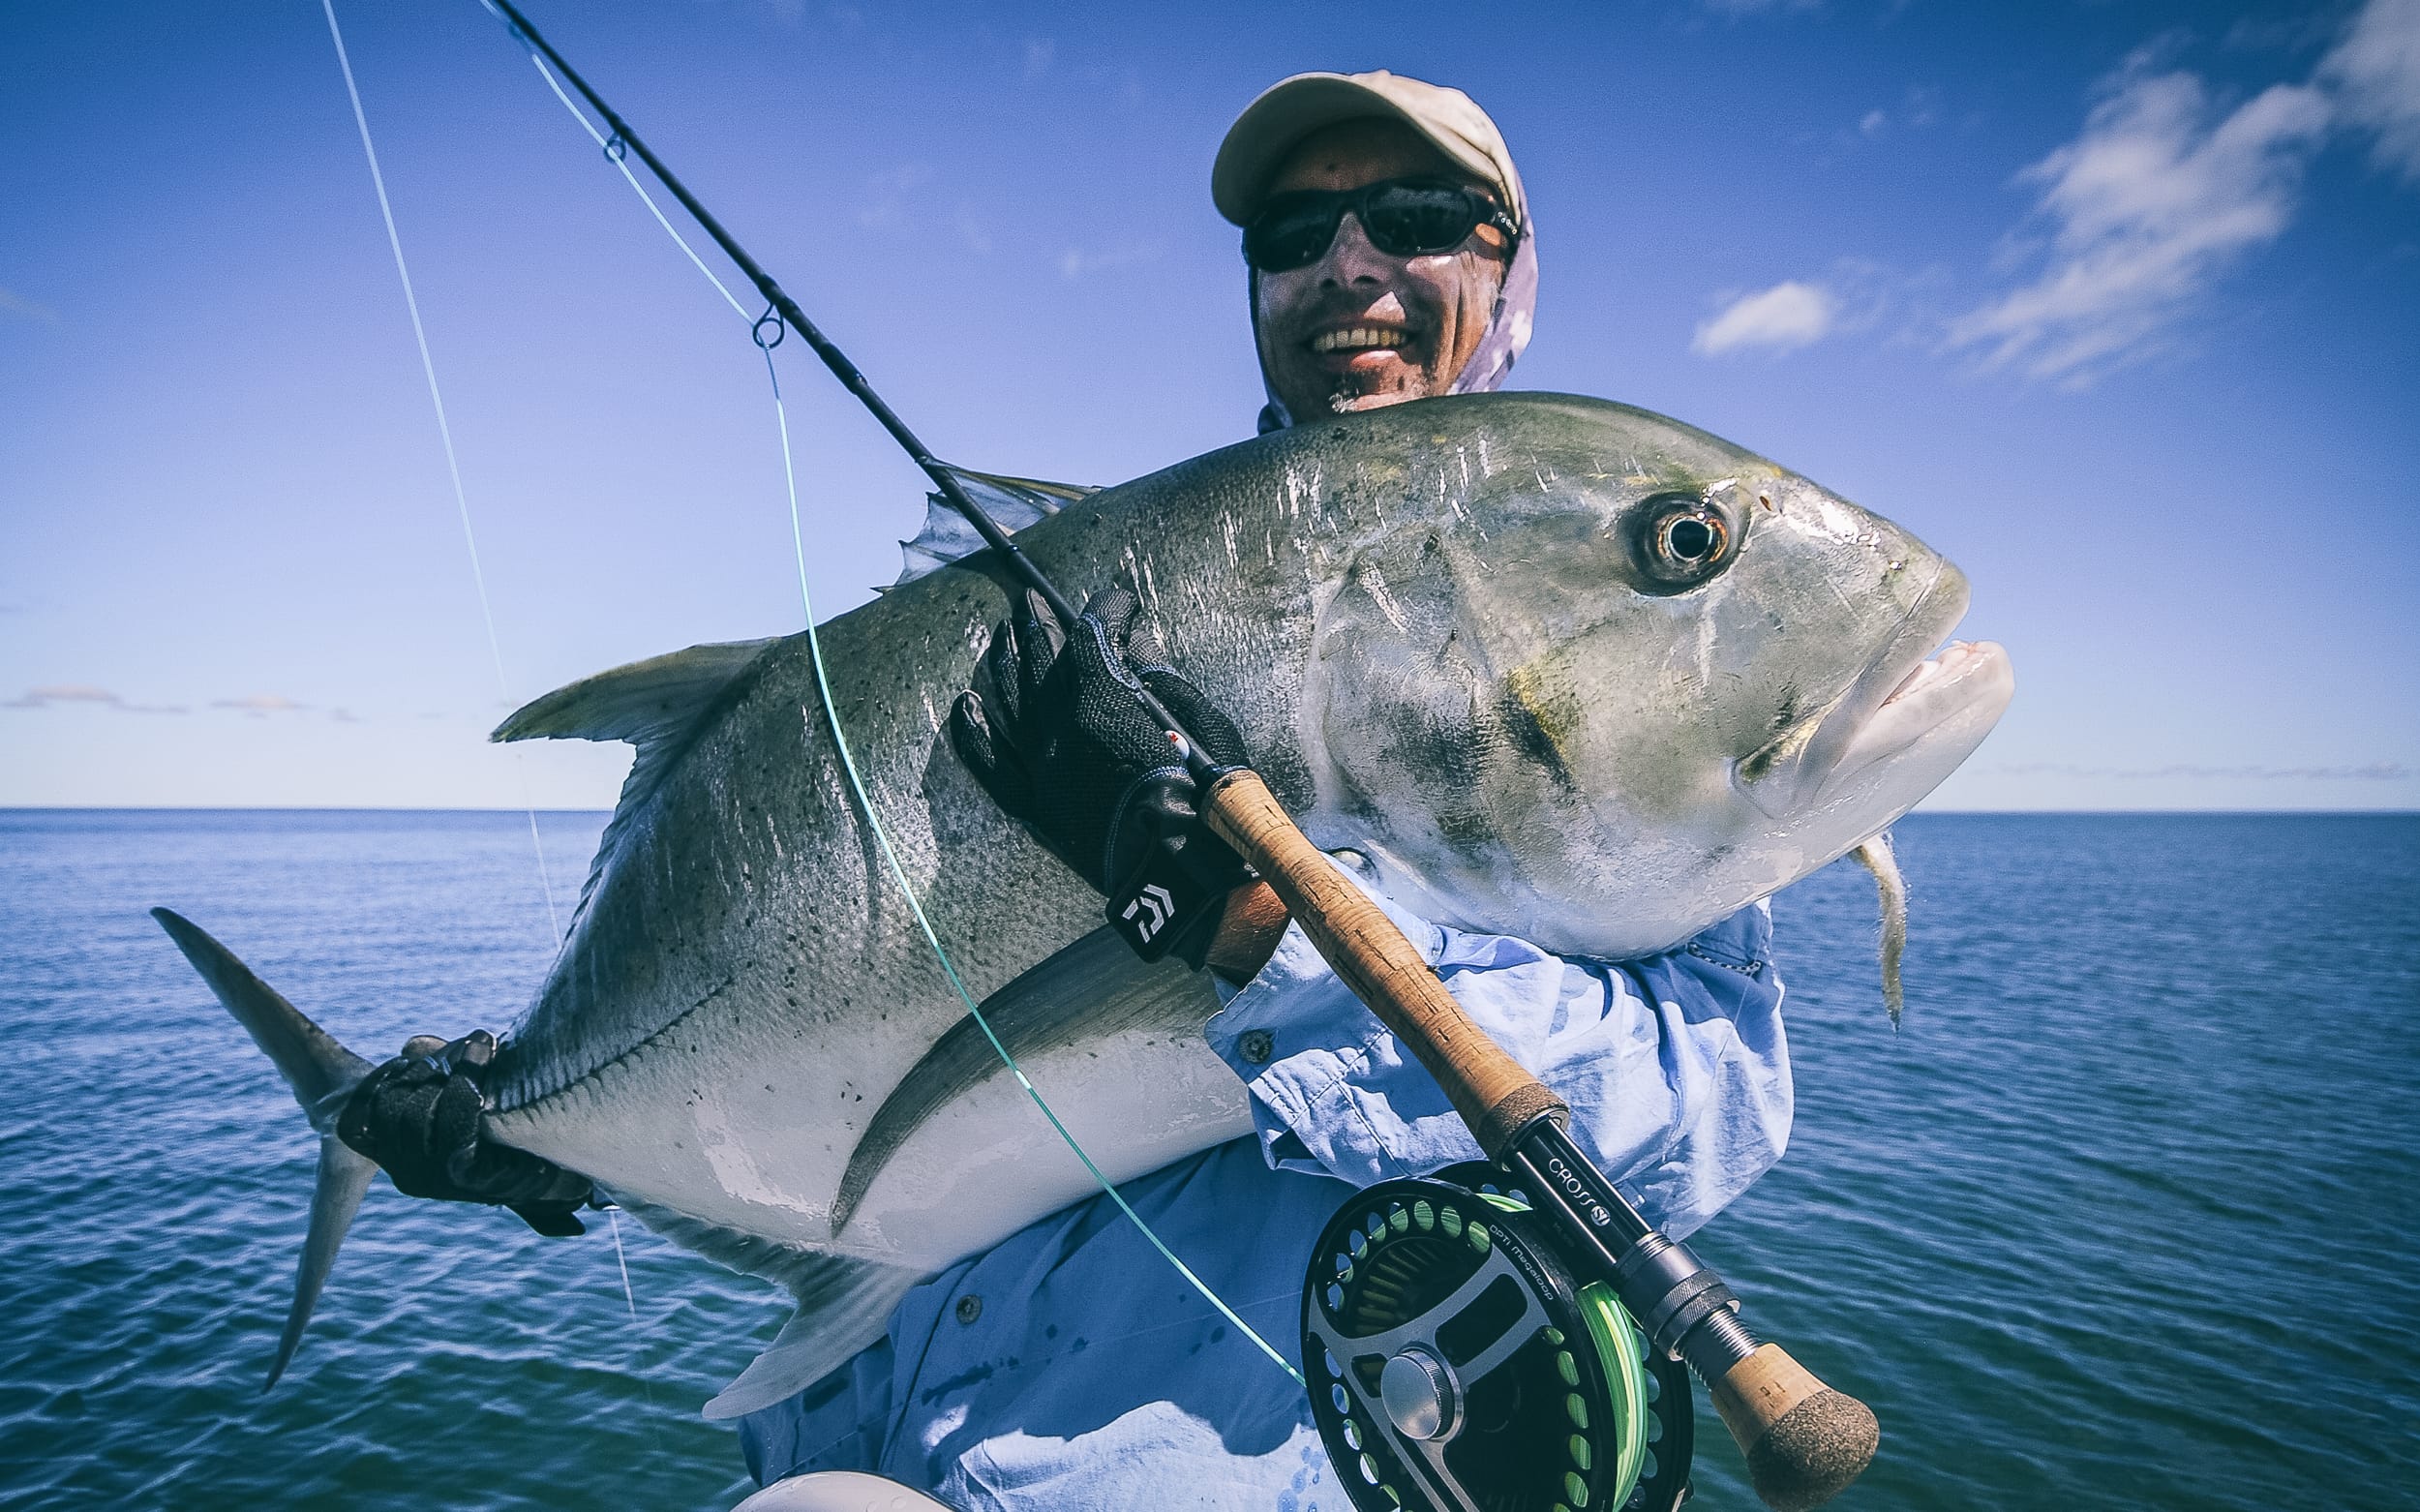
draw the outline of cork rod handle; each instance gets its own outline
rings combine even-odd
[[[1544,1112],[1563,1121],[1566,1105],[1467,1017],[1419,951],[1382,911],[1304,836],[1255,771],[1239,769],[1219,779],[1205,796],[1204,816],[1209,825],[1257,870],[1334,970],[1429,1070],[1491,1158],[1503,1157],[1518,1133]]]
[[[1837,1496],[1868,1467],[1879,1445],[1879,1428],[1872,1411],[1860,1402],[1828,1386],[1776,1345],[1767,1342],[1718,1379],[1709,1381],[1713,1405],[1745,1457],[1754,1490],[1773,1512],[1806,1512]]]

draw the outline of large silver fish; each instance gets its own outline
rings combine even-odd
[[[1488,394],[1397,407],[1267,436],[1074,501],[1017,537],[1044,570],[1071,589],[1129,581],[1164,627],[1179,667],[1237,718],[1270,785],[1321,848],[1350,852],[1386,891],[1436,921],[1611,959],[1664,949],[1868,841],[1949,774],[1997,721],[2013,684],[1996,646],[1938,648],[1967,605],[1964,576],[1898,527],[1711,435],[1599,400]],[[790,1285],[801,1303],[790,1328],[710,1410],[724,1416],[779,1399],[872,1340],[904,1288],[1094,1189],[966,1018],[847,788],[804,636],[681,651],[577,682],[518,711],[497,735],[630,741],[638,754],[560,956],[496,1065],[494,1136],[581,1172],[679,1243]],[[1200,1035],[1217,1003],[1200,977],[1137,962],[1102,926],[1099,899],[996,809],[947,748],[941,722],[1010,598],[1005,569],[984,554],[932,571],[821,627],[837,714],[885,829],[953,960],[1041,1090],[1112,1180],[1137,1175],[1249,1131],[1244,1090]],[[374,1168],[328,1134],[334,1108],[366,1069],[196,927],[162,910],[170,934],[286,1072],[324,1137],[319,1190],[282,1365]]]

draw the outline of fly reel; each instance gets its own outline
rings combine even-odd
[[[1434,1178],[1381,1182],[1344,1203],[1322,1231],[1305,1281],[1302,1355],[1316,1424],[1353,1506],[1361,1512],[1668,1512],[1687,1497],[1694,1416],[1687,1368],[1653,1351],[1607,1285],[1579,1286],[1548,1243],[1549,1228],[1503,1167],[1477,1163],[1452,1167]]]

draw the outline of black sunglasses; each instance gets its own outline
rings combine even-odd
[[[1243,232],[1243,253],[1250,266],[1268,273],[1309,266],[1328,251],[1346,210],[1354,212],[1372,245],[1388,256],[1402,257],[1441,253],[1458,247],[1480,224],[1495,225],[1509,237],[1518,237],[1518,224],[1487,195],[1461,185],[1430,179],[1398,178],[1341,192],[1308,191],[1272,195]]]

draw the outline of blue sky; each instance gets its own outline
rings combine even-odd
[[[1937,807],[2411,807],[2420,804],[2413,479],[2420,476],[2420,3],[1951,5],[1935,0],[1572,6],[921,6],[531,0],[531,15],[696,188],[943,455],[990,469],[1110,483],[1245,436],[1257,400],[1233,234],[1208,206],[1207,166],[1225,124],[1262,86],[1300,69],[1383,67],[1466,87],[1499,120],[1529,183],[1544,269],[1537,337],[1513,382],[1643,403],[1737,439],[1907,524],[1966,567],[1977,588],[1967,632],[2009,645],[2020,684],[2011,714]],[[325,24],[314,1],[13,7],[0,30],[0,804],[607,805],[620,750],[561,743],[515,755],[481,741],[503,711],[416,352]],[[790,631],[801,618],[765,373],[745,335],[474,0],[339,5],[443,384],[514,699],[674,646]],[[862,601],[919,518],[919,477],[796,348],[784,354],[820,614]]]

